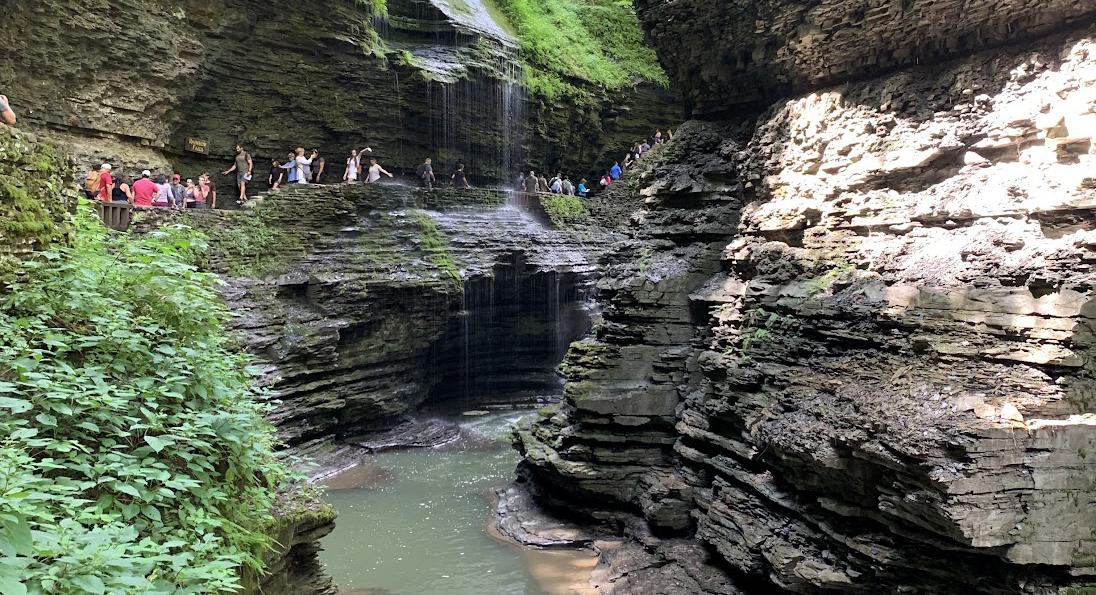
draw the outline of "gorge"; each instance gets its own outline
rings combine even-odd
[[[0,69],[0,88],[21,111],[19,129],[0,128],[0,274],[5,275],[0,335],[0,408],[11,413],[0,428],[0,587],[2,592],[499,593],[693,594],[872,593],[1083,595],[1096,592],[1096,458],[1092,299],[1096,293],[1096,6],[1087,1],[827,0],[697,0],[571,1],[325,0],[271,17],[268,2],[44,1],[13,6],[18,27],[0,26],[0,42],[17,50]],[[406,178],[375,184],[296,185],[258,193],[239,209],[139,211],[127,233],[105,232],[70,191],[72,174],[96,159],[186,173],[224,166],[233,143],[242,141],[260,158],[278,157],[299,143],[333,157],[368,143],[390,169],[407,172],[431,154],[441,174],[464,162],[478,188],[411,188]],[[205,549],[185,542],[193,515],[171,524],[188,482],[156,479],[162,471],[190,474],[172,452],[204,412],[236,415],[238,435],[212,424],[226,459],[201,470],[202,484],[230,489],[243,506],[226,506],[220,495],[194,500],[253,533],[209,529]],[[586,199],[517,193],[510,185],[518,171],[551,169],[593,178],[637,140],[671,127],[675,131],[606,190]],[[112,371],[138,342],[154,358],[206,346],[228,383],[213,383],[187,360]],[[126,553],[108,564],[52,528],[59,511]],[[163,576],[174,555],[216,578]],[[69,447],[102,456],[64,472]],[[134,456],[140,478],[109,462],[113,452]],[[188,136],[209,141],[209,156],[182,150]],[[142,324],[104,323],[119,308]],[[252,504],[271,519],[232,516]],[[95,44],[104,21],[114,43]],[[199,408],[158,422],[175,406]],[[107,428],[109,406],[126,422]],[[255,387],[242,380],[243,352]],[[585,43],[605,45],[594,62]]]

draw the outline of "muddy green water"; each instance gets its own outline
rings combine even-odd
[[[361,466],[329,482],[327,498],[339,513],[336,532],[324,539],[322,559],[343,592],[394,595],[539,595],[545,593],[578,593],[568,585],[587,576],[594,562],[586,553],[529,551],[503,542],[486,533],[486,522],[490,512],[492,489],[511,482],[518,456],[508,444],[509,427],[521,414],[509,413],[461,419],[462,439],[438,448],[389,452],[370,457]]]

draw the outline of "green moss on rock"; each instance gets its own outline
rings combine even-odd
[[[71,240],[73,214],[78,197],[66,177],[69,165],[60,152],[50,145],[38,142],[34,136],[0,125],[0,271],[8,269],[25,256],[58,243],[66,243]]]

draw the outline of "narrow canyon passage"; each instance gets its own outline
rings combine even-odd
[[[319,0],[304,4],[248,0],[9,0],[0,30],[0,129],[0,595],[1096,595],[1096,1],[1070,0]]]

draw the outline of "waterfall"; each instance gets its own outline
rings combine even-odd
[[[426,43],[401,41],[401,36],[378,30],[405,61],[418,70],[424,80],[426,112],[420,116],[428,130],[430,146],[425,149],[433,158],[439,183],[446,182],[458,163],[464,163],[467,175],[479,182],[510,182],[524,167],[524,137],[528,124],[524,72],[518,53],[518,43],[492,15],[490,7],[480,0],[401,0],[388,4],[394,18],[410,19],[431,30]],[[414,162],[427,155],[407,155]]]

